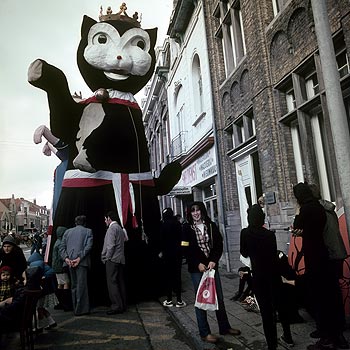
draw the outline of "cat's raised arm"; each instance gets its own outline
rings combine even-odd
[[[28,70],[28,81],[30,84],[47,92],[50,114],[50,124],[52,132],[60,138],[66,139],[67,130],[67,125],[71,125],[71,123],[75,121],[78,123],[81,111],[83,107],[76,103],[71,95],[66,77],[64,73],[61,70],[41,59],[37,59],[31,63]]]

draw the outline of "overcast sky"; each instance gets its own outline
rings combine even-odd
[[[92,93],[86,85],[81,76],[76,63],[76,52],[80,39],[80,28],[83,15],[87,15],[98,21],[99,9],[102,4],[104,11],[107,6],[111,6],[114,13],[118,11],[122,1],[108,0],[62,0],[58,1],[38,0],[0,0],[0,30],[2,37],[0,48],[0,185],[0,198],[8,198],[12,195],[30,200],[36,199],[39,205],[51,206],[53,183],[53,173],[60,160],[54,155],[48,157],[42,154],[43,143],[37,145],[33,144],[33,131],[42,124],[49,126],[49,113],[47,99],[45,92],[32,86],[27,82],[27,69],[31,62],[37,58],[41,58],[58,67],[65,73],[71,92],[81,91],[84,97],[89,97]],[[128,8],[127,12],[130,17],[135,11],[142,15],[142,28],[149,28],[158,27],[158,45],[162,45],[167,30],[172,9],[172,0],[130,0],[126,2]]]

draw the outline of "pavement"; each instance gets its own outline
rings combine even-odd
[[[232,328],[237,328],[241,330],[241,335],[237,336],[220,336],[220,342],[214,346],[206,343],[202,341],[199,335],[193,304],[194,305],[195,298],[192,285],[186,265],[183,265],[182,277],[183,291],[182,295],[183,299],[188,305],[184,308],[180,308],[172,307],[167,309],[177,323],[180,328],[190,339],[194,348],[199,350],[206,349],[213,349],[228,350],[232,349],[239,350],[249,349],[254,350],[267,349],[260,314],[245,309],[244,304],[237,301],[231,301],[230,299],[238,289],[239,281],[238,273],[230,272],[220,269],[220,273],[223,290],[225,305],[229,320]],[[306,311],[302,309],[299,312],[305,322],[291,325],[292,336],[295,344],[292,350],[297,350],[306,349],[307,345],[315,343],[317,340],[311,338],[309,334],[316,329],[314,321]],[[219,332],[217,323],[214,312],[208,312],[208,320],[213,334],[219,336]],[[343,334],[350,343],[350,320],[348,317],[346,329]],[[278,336],[282,336],[282,329],[280,323],[278,323]],[[279,349],[289,349],[279,343]]]
[[[65,312],[58,310],[49,310],[59,325],[55,328],[38,335],[35,340],[35,349],[47,350],[66,349],[102,349],[106,350],[110,349],[165,350],[242,350],[246,349],[255,350],[267,349],[263,332],[260,314],[246,310],[241,302],[229,300],[238,289],[239,279],[237,273],[220,270],[226,309],[231,327],[241,329],[241,336],[220,336],[220,341],[215,345],[209,344],[202,341],[199,335],[194,308],[194,294],[191,280],[187,269],[187,265],[183,265],[182,274],[182,297],[188,306],[182,308],[170,307],[163,307],[162,303],[165,297],[158,300],[142,302],[135,305],[130,305],[127,312],[121,315],[106,316],[107,307],[101,307],[94,309],[90,316],[76,317],[70,312]],[[316,340],[309,337],[310,332],[315,331],[315,324],[306,311],[301,309],[300,314],[306,322],[291,325],[292,334],[295,343],[294,350],[306,349],[307,345],[314,343]],[[218,328],[214,312],[208,312],[208,318],[212,333],[219,336]],[[19,338],[7,338],[6,350],[11,350],[19,348]],[[348,321],[344,336],[350,342],[350,323]],[[281,326],[278,322],[278,336],[282,334]],[[283,350],[288,348],[279,343],[279,349]]]

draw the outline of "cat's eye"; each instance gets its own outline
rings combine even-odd
[[[136,45],[142,49],[143,50],[144,49],[146,45],[144,41],[142,40],[138,40],[136,44]]]
[[[107,36],[104,34],[100,34],[98,37],[98,43],[103,44],[105,44],[107,41]]]

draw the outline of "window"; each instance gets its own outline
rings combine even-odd
[[[273,8],[274,16],[278,16],[277,15],[282,9],[287,0],[272,0],[272,4]]]
[[[217,184],[213,183],[202,188],[203,201],[205,205],[209,216],[214,222],[218,223],[218,211],[216,193],[216,185]]]
[[[163,120],[162,129],[162,146],[164,157],[163,155],[164,159],[163,161],[167,163],[171,160],[168,158],[170,153],[170,144],[171,144],[170,140],[171,134],[170,136],[169,123],[168,114],[166,114]]]
[[[340,77],[341,78],[348,74],[349,74],[349,63],[346,50],[346,45],[345,45],[343,33],[340,33],[334,38],[333,43],[334,41],[334,46],[336,57],[337,65]]]
[[[315,95],[319,93],[319,86],[316,72],[313,73],[305,79],[305,83],[306,99],[308,100],[315,96]]]
[[[294,91],[292,88],[291,90],[290,90],[286,92],[286,96],[287,108],[288,112],[295,110],[296,106],[296,101]]]
[[[324,142],[322,133],[321,129],[323,121],[322,113],[317,115],[311,115],[311,125],[313,136],[316,159],[318,170],[321,194],[323,199],[331,200],[330,185],[329,187],[328,174],[324,146]]]
[[[224,1],[220,1],[219,6],[213,14],[220,20],[220,25],[215,35],[218,38],[222,40],[222,44],[224,56],[225,68],[226,76],[228,76],[239,63],[245,54],[246,52],[242,15],[240,5],[240,1],[233,1],[231,5]]]
[[[237,147],[243,143],[248,142],[249,139],[255,136],[256,132],[253,112],[252,109],[242,115],[227,128],[226,131],[229,137],[228,142],[228,148],[231,149]]]
[[[331,163],[331,149],[328,141],[329,134],[324,127],[322,107],[324,107],[319,96],[320,90],[315,61],[319,57],[315,54],[312,58],[305,62],[287,77],[284,82],[280,84],[280,90],[286,101],[286,108],[281,120],[287,124],[290,128],[291,143],[293,151],[296,180],[298,182],[308,181],[317,179],[321,192],[323,198],[330,200],[335,199],[334,180]],[[310,174],[311,178],[305,178],[306,173]]]
[[[192,64],[192,73],[193,85],[192,83],[193,89],[193,98],[196,117],[198,117],[203,111],[203,93],[202,78],[200,60],[198,55],[196,54],[194,57]]]
[[[345,51],[336,56],[337,65],[340,77],[341,78],[348,74],[349,74],[349,65],[347,55]]]
[[[253,136],[255,136],[256,132],[253,111],[251,110],[246,113],[245,114],[245,118],[244,119],[246,123],[246,130],[247,138],[249,138]]]
[[[164,159],[164,153],[163,142],[161,135],[162,137],[162,125],[160,124],[157,130],[157,136],[158,152],[158,157],[159,155],[158,161],[158,165],[162,163],[163,163]]]
[[[235,123],[236,135],[235,141],[235,145],[238,145],[244,142],[245,140],[244,128],[243,123],[243,118],[241,119]]]
[[[291,126],[291,132],[293,151],[294,159],[296,171],[297,181],[297,183],[302,182],[304,182],[303,167],[303,163],[301,150],[299,134],[299,129],[297,124],[295,124]]]

